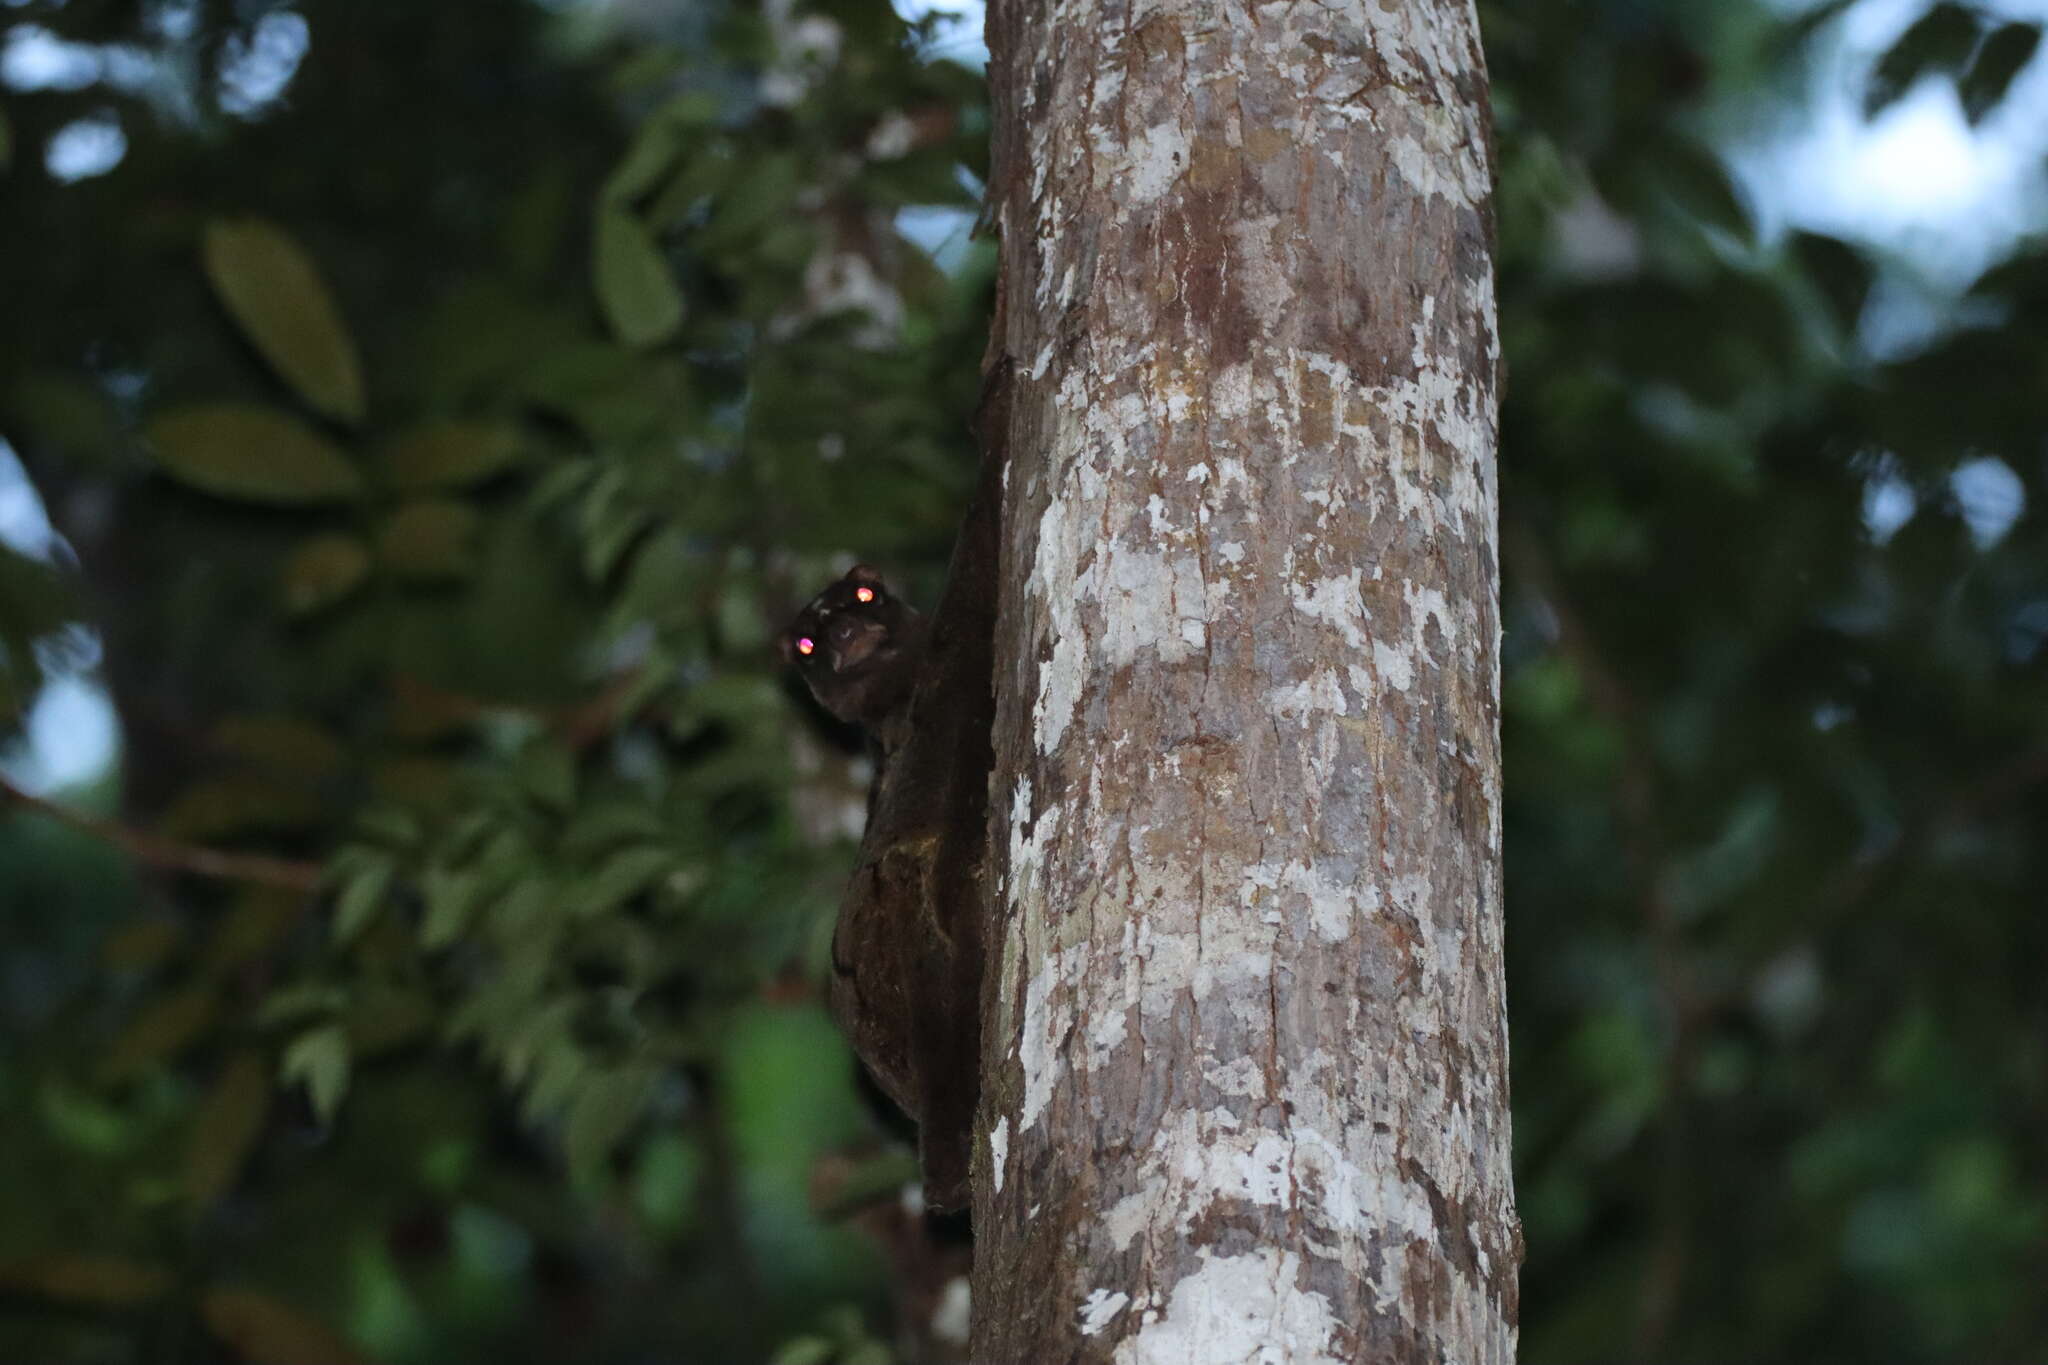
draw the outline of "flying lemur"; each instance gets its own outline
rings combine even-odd
[[[945,592],[929,619],[901,600],[872,568],[859,564],[816,595],[780,637],[780,649],[827,711],[868,731],[879,759],[857,866],[842,901],[832,943],[832,1013],[881,1089],[917,1123],[927,1205],[940,1211],[966,1207],[979,1070],[987,784],[992,763],[993,673],[999,459],[990,453],[955,547]]]
[[[801,610],[779,641],[783,662],[795,665],[820,705],[839,720],[863,726],[882,756],[901,748],[908,705],[925,647],[925,620],[912,606],[893,595],[876,569],[858,564],[828,586]]]

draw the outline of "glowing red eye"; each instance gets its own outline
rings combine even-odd
[[[816,647],[814,641],[808,637],[800,637],[795,644],[798,653],[805,656],[811,655]]]
[[[869,587],[863,586],[856,589],[856,600],[863,604],[872,602],[876,595],[874,590]]]

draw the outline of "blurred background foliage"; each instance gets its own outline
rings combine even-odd
[[[909,1358],[958,1301],[918,1295],[959,1268],[899,1200],[905,1151],[865,1103],[813,989],[866,778],[856,746],[778,676],[767,643],[786,611],[858,555],[931,601],[974,458],[966,433],[992,292],[990,248],[970,238],[989,130],[972,30],[865,1],[6,0],[1,9],[0,723],[10,744],[0,878],[0,1359],[28,1362],[857,1361]],[[1528,1362],[2048,1359],[2048,920],[2048,529],[2048,214],[2014,190],[2018,223],[1969,260],[1788,225],[1784,165],[1756,151],[1830,90],[1865,121],[1938,99],[1986,134],[2045,117],[2038,24],[1993,6],[1904,4],[1875,48],[1840,41],[1865,5],[1484,4],[1500,163],[1508,892]]]

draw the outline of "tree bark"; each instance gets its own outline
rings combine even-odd
[[[991,933],[977,1167],[974,1360],[1008,1362],[1511,1361],[1520,1239],[1512,1208],[1500,902],[1495,324],[1486,79],[1470,0],[1212,6],[1189,0],[994,0],[988,19],[998,139],[991,199],[1002,242],[1002,291],[991,362],[1010,365],[991,831]]]

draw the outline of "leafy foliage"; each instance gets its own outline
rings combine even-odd
[[[108,526],[63,525],[89,578],[104,569],[106,678],[127,728],[130,788],[121,819],[170,838],[324,863],[316,896],[182,877],[94,903],[109,964],[67,997],[86,1028],[32,1021],[5,1073],[58,1087],[37,1119],[34,1084],[0,1086],[14,1145],[63,1170],[91,1219],[6,1218],[24,1291],[83,1303],[157,1299],[247,1360],[562,1356],[590,1345],[586,1305],[601,1301],[619,1344],[670,1340],[718,1358],[761,1358],[835,1296],[871,1300],[882,1284],[852,1231],[811,1210],[811,1165],[823,1151],[880,1146],[853,1093],[849,1060],[810,987],[860,776],[840,732],[806,722],[776,678],[767,629],[842,555],[885,554],[931,586],[972,461],[965,426],[989,281],[985,247],[943,274],[892,223],[902,205],[963,200],[953,168],[978,161],[979,80],[922,54],[918,32],[880,10],[836,22],[845,63],[782,62],[780,21],[741,7],[676,44],[627,27],[566,67],[555,46],[575,30],[509,0],[448,24],[468,38],[500,25],[502,65],[546,98],[506,176],[486,165],[505,118],[499,91],[450,100],[443,74],[492,68],[461,47],[418,53],[423,19],[403,8],[362,26],[350,6],[309,7],[303,113],[134,150],[115,182],[141,200],[201,167],[234,168],[145,230],[170,249],[140,282],[164,313],[122,303],[43,337],[44,363],[10,385],[13,432],[54,510],[74,486],[117,500]],[[265,175],[350,116],[322,67],[358,41],[394,55],[469,160],[461,192],[390,196],[388,185]],[[380,172],[430,186],[451,173],[432,146],[393,136]],[[92,362],[113,336],[149,381],[140,401]],[[916,115],[929,126],[883,156],[862,150],[875,124]],[[40,230],[55,230],[76,192],[39,181]],[[111,1257],[131,1246],[180,1269],[174,1283]],[[67,1337],[0,1326],[10,1358]],[[850,1306],[837,1338],[884,1360]],[[28,643],[66,618],[9,613]],[[120,252],[121,221],[106,219],[90,253]],[[783,76],[772,104],[754,94],[765,61]]]
[[[261,354],[307,404],[324,414],[348,423],[362,420],[364,405],[363,382],[354,346],[318,273],[299,245],[277,226],[258,220],[216,220],[208,225],[203,236],[203,263],[217,295]]]
[[[904,1155],[866,1115],[814,988],[864,775],[848,743],[775,675],[769,630],[830,571],[873,557],[930,601],[973,461],[966,436],[989,302],[989,250],[965,239],[990,130],[979,79],[885,7],[305,4],[15,7],[0,41],[30,25],[98,54],[90,84],[9,92],[8,355],[0,418],[74,557],[0,550],[0,716],[12,726],[48,676],[96,666],[123,725],[120,784],[60,800],[114,813],[123,843],[26,813],[0,824],[0,1018],[0,1357],[41,1360],[682,1359],[883,1362],[899,1354],[864,1210],[894,1206]],[[1876,352],[1865,324],[1899,275],[1850,241],[1763,233],[1715,147],[1730,113],[1788,87],[1843,4],[1799,16],[1670,2],[1548,14],[1484,6],[1500,156],[1510,956],[1528,1360],[2022,1359],[2048,1344],[2038,1291],[2048,1224],[2038,920],[2048,549],[2040,524],[2048,267],[2035,249],[1988,275],[1918,350]],[[2037,63],[2038,26],[1938,4],[1863,72],[1872,111],[1926,78],[1953,81],[1972,121],[1990,118]],[[31,151],[110,104],[130,141],[109,175],[63,183]],[[306,49],[283,101],[252,97],[248,54],[288,52],[298,24]],[[1594,260],[1572,238],[1590,218],[1618,225],[1619,247]]]
[[[2040,646],[2042,429],[2021,377],[2043,364],[2038,253],[1979,283],[1981,309],[1913,351],[1877,355],[1863,344],[1880,265],[1850,244],[1804,232],[1755,248],[1745,225],[1696,195],[1674,216],[1626,193],[1674,174],[1659,146],[1713,129],[1702,69],[1752,86],[1803,49],[1716,32],[1673,6],[1664,25],[1594,43],[1591,65],[1615,72],[1598,97],[1586,89],[1587,35],[1494,17],[1490,55],[1503,103],[1502,311],[1510,384],[1503,436],[1509,938],[1527,1361],[1992,1358],[2037,1353],[2048,1334],[2035,1282],[2048,1221],[2048,1174],[2027,1134],[2042,1118],[2033,965],[2043,947],[2034,901],[2048,764]],[[1984,23],[1975,10],[1936,6],[1869,73],[1873,110],[1928,73],[1971,82]],[[1632,250],[1618,272],[1560,271],[1550,216],[1588,193],[1573,165],[1622,213]],[[1882,498],[1910,509],[1901,527],[1871,517]]]

